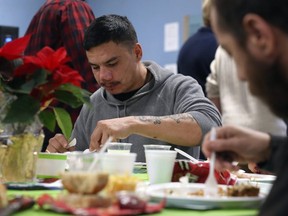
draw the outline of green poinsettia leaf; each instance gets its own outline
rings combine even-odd
[[[43,69],[38,69],[29,77],[23,85],[23,79],[26,79],[21,76],[22,77],[16,77],[11,81],[10,81],[6,87],[7,90],[14,93],[26,94],[30,94],[34,87],[41,85],[47,82],[47,71]]]
[[[34,73],[32,75],[32,80],[34,80],[34,86],[38,86],[46,83],[47,81],[47,79],[48,71],[44,69],[39,69]]]
[[[13,80],[8,83],[5,87],[6,90],[12,93],[25,94],[30,94],[30,93],[33,88],[33,81],[27,81],[24,85],[22,78],[16,77],[17,78],[13,78]]]
[[[58,101],[62,102],[66,104],[67,104],[73,108],[77,108],[83,105],[83,103],[79,98],[67,91],[58,90],[54,92],[56,93],[54,94]]]
[[[57,88],[56,92],[59,91],[64,91],[69,92],[74,95],[77,99],[83,103],[88,104],[90,104],[90,98],[91,94],[90,92],[86,90],[71,84],[67,83],[62,85]]]
[[[37,113],[40,109],[40,103],[32,97],[29,95],[18,95],[17,99],[11,103],[6,115],[3,121],[5,123],[14,123],[19,122],[24,123],[28,123],[32,121]]]
[[[26,84],[21,85],[19,89],[14,90],[14,92],[18,93],[22,93],[29,94],[32,90],[34,88],[35,84],[34,80],[30,80],[25,83]]]
[[[68,112],[65,110],[61,108],[54,107],[53,110],[56,117],[56,119],[57,123],[66,139],[68,140],[70,138],[72,130],[72,121],[70,116]]]
[[[44,109],[46,110],[41,111],[38,116],[42,124],[52,132],[55,130],[56,122],[56,118],[54,112],[50,111],[52,110]]]

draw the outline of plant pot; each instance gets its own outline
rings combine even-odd
[[[35,132],[31,132],[31,125],[27,126],[23,133],[18,134],[8,133],[10,135],[7,135],[7,131],[0,133],[0,182],[31,182],[35,180],[35,174],[37,158],[37,153],[41,150],[44,138],[41,125],[37,124],[32,124],[33,126],[37,125],[38,128],[33,130]],[[29,128],[29,130],[26,129]]]

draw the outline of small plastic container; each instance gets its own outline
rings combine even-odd
[[[169,145],[164,145],[150,144],[145,144],[147,145],[143,145],[145,150],[170,150],[171,146]]]
[[[108,147],[107,150],[108,153],[129,153],[131,149],[132,143],[127,143],[115,142],[111,142]]]

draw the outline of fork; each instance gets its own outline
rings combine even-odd
[[[189,161],[192,161],[194,163],[198,163],[199,161],[190,155],[183,151],[177,148],[174,148],[175,151],[178,151],[176,152],[187,158],[191,160]]]
[[[212,152],[211,155],[210,159],[210,163],[209,174],[207,179],[205,183],[205,187],[204,192],[205,196],[217,196],[218,189],[218,185],[216,180],[214,172],[215,166],[215,162],[216,156],[215,152]],[[210,140],[212,141],[216,139],[216,130],[214,127],[211,129]]]
[[[102,157],[108,146],[113,139],[113,137],[109,136],[105,143],[102,146],[102,147],[98,153],[97,157],[95,157],[92,163],[88,169],[88,171],[92,171],[94,168],[98,168],[96,166],[100,159],[101,161]]]

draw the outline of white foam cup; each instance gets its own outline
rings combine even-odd
[[[164,150],[145,150],[145,154],[147,167],[148,175],[150,184],[154,184],[171,182],[174,165],[177,153],[176,151]]]
[[[129,153],[129,152],[124,154],[122,153],[114,153],[110,152],[108,153],[104,153],[101,159],[102,170],[105,172],[107,172],[110,174],[127,174],[129,175],[133,173],[134,163],[136,159],[137,154],[135,153]]]

